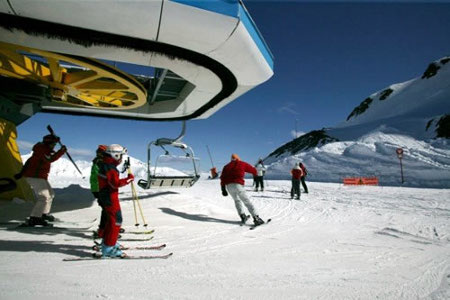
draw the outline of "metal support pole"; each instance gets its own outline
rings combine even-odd
[[[399,161],[400,159],[400,163],[401,175],[401,183],[403,184],[404,183],[403,168],[402,164],[402,160],[400,157]]]
[[[400,162],[401,177],[401,181],[402,185],[404,183],[403,168],[402,162],[403,154],[403,149],[401,148],[397,148],[396,151],[398,157]]]

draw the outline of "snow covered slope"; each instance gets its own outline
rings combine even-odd
[[[66,262],[62,259],[91,255],[93,242],[91,235],[97,224],[88,221],[100,216],[100,209],[91,197],[91,206],[81,205],[80,200],[85,196],[82,189],[55,189],[56,195],[52,211],[57,218],[69,222],[58,226],[76,227],[68,230],[34,229],[25,230],[15,229],[13,222],[22,220],[31,211],[31,203],[0,202],[0,291],[2,300],[95,299],[190,299],[194,300],[213,299],[375,299],[398,300],[421,299],[450,299],[450,229],[448,222],[450,215],[450,190],[389,187],[351,187],[330,183],[309,183],[310,193],[301,195],[301,201],[289,200],[290,181],[267,181],[264,193],[253,192],[249,181],[246,189],[261,217],[273,219],[271,223],[254,230],[239,226],[239,219],[232,199],[221,195],[218,180],[201,180],[190,189],[160,192],[138,189],[143,210],[150,228],[155,229],[154,239],[150,241],[138,240],[148,236],[131,234],[126,232],[144,230],[142,226],[135,228],[132,197],[129,186],[122,188],[120,194],[125,233],[119,242],[126,246],[146,246],[167,243],[166,249],[159,251],[126,250],[128,255],[139,255],[175,253],[169,260],[109,260]],[[50,181],[53,186],[59,185],[56,177]],[[60,201],[63,194],[67,201]]]
[[[278,148],[264,160],[269,166],[267,175],[271,178],[288,178],[290,170],[296,162],[303,161],[310,172],[309,179],[314,181],[341,182],[343,177],[352,176],[378,176],[382,185],[397,185],[401,183],[399,161],[395,153],[396,148],[403,148],[404,152],[403,166],[406,186],[426,187],[450,187],[450,57],[445,57],[430,64],[422,76],[403,83],[395,84],[370,96],[351,112],[347,119],[333,128],[326,128],[310,132]]]

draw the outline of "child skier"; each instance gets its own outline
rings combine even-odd
[[[244,185],[245,184],[244,177],[245,173],[250,173],[256,176],[257,172],[255,168],[249,164],[240,160],[239,156],[236,154],[232,154],[231,158],[231,162],[224,167],[221,174],[221,187],[223,196],[227,196],[229,191],[234,200],[236,208],[241,219],[243,225],[249,217],[243,212],[242,203],[244,203],[253,218],[254,225],[257,226],[265,223],[258,215],[253,205],[245,192]]]
[[[94,237],[99,238],[103,238],[103,235],[107,217],[106,212],[103,207],[100,203],[99,198],[99,189],[98,176],[100,165],[103,160],[104,153],[108,147],[105,145],[99,145],[96,151],[96,157],[93,159],[92,164],[90,178],[90,185],[91,191],[98,203],[101,208],[101,214],[100,221],[97,232],[94,233]]]
[[[130,183],[134,180],[134,176],[130,173],[127,178],[120,179],[117,167],[122,161],[122,157],[127,153],[127,149],[117,144],[112,144],[105,149],[103,160],[99,167],[98,179],[99,187],[99,203],[104,209],[106,213],[106,223],[104,229],[102,247],[102,257],[120,257],[126,255],[120,250],[120,246],[117,242],[122,222],[122,216],[117,189]]]

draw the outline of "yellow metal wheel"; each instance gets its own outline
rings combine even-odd
[[[97,109],[114,109],[123,110],[136,108],[146,104],[146,89],[130,75],[98,60],[44,51],[0,42],[0,75],[21,79],[48,86],[51,91],[53,101],[66,104],[71,106],[86,107]]]

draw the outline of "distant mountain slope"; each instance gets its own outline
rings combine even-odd
[[[344,127],[373,122],[381,122],[385,120],[390,123],[388,120],[396,117],[403,120],[408,119],[412,119],[423,118],[427,119],[428,128],[426,125],[415,131],[419,134],[419,138],[423,137],[419,131],[425,131],[429,133],[425,136],[429,138],[436,137],[435,131],[429,129],[435,129],[439,128],[438,121],[446,114],[450,113],[450,57],[446,57],[430,64],[421,77],[413,79],[403,83],[394,84],[383,90],[375,93],[368,97],[357,107],[352,111],[345,121],[336,127]],[[428,122],[434,121],[434,124]]]
[[[322,181],[341,182],[344,176],[379,176],[381,184],[396,185],[400,182],[399,161],[396,156],[395,149],[401,147],[406,152],[403,161],[406,180],[405,186],[450,187],[450,125],[450,57],[445,57],[430,64],[422,76],[403,83],[394,84],[369,96],[349,114],[346,120],[334,127],[312,131],[289,142],[269,154],[265,161],[269,166],[267,176],[274,178],[288,178],[290,170],[296,162],[303,161],[310,171],[309,180]]]

